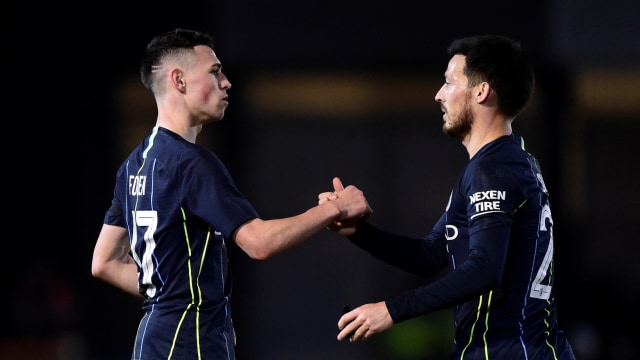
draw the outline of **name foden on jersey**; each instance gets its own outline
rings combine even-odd
[[[144,196],[145,194],[146,176],[142,175],[138,176],[131,175],[129,178],[129,194],[132,196]]]

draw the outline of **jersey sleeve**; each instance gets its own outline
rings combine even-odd
[[[237,187],[225,166],[213,153],[206,157],[207,161],[197,163],[192,161],[189,165],[193,168],[187,172],[192,174],[191,179],[185,183],[186,204],[189,204],[189,210],[219,231],[227,238],[231,238],[232,233],[242,224],[259,216],[253,206]]]
[[[456,217],[456,221],[465,221],[468,225],[468,247],[463,250],[466,254],[464,262],[453,265],[451,270],[427,285],[410,290],[389,300],[387,306],[395,322],[405,320],[422,314],[441,310],[461,304],[500,286],[510,238],[513,215],[522,197],[516,185],[518,181],[512,177],[512,173],[505,166],[497,166],[489,161],[475,161],[467,168],[461,179],[460,190],[462,199],[466,204],[464,219]]]
[[[119,183],[117,181],[114,187],[113,196],[110,207],[106,211],[103,222],[105,224],[126,227],[126,222],[121,202],[118,195],[122,191],[119,187]],[[124,171],[122,166],[119,170],[119,172]]]
[[[512,216],[525,198],[517,185],[521,181],[512,175],[512,169],[504,166],[498,166],[491,163],[480,161],[467,169],[463,177],[463,185],[467,202],[467,207],[466,211],[469,225],[469,235],[473,235],[477,231],[483,230],[495,226],[499,226],[512,223]]]
[[[486,291],[499,285],[509,244],[510,228],[507,224],[497,227],[493,227],[476,233],[470,239],[469,259],[454,270],[448,272],[431,283],[427,285],[409,290],[386,301],[386,305],[395,324],[396,323],[427,313],[438,311],[451,307],[471,299]]]
[[[419,276],[430,278],[448,266],[446,247],[446,241],[444,237],[444,218],[441,218],[431,232],[426,238],[418,238],[395,235],[382,230],[364,221],[358,221],[357,230],[349,239],[356,245],[369,253],[376,258],[394,266]]]

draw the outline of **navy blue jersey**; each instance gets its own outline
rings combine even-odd
[[[558,328],[554,295],[553,222],[549,205],[549,198],[538,163],[525,149],[521,137],[504,136],[482,147],[469,162],[451,193],[445,212],[425,240],[390,235],[363,223],[351,240],[377,257],[401,268],[434,279],[429,284],[406,292],[387,301],[387,306],[395,322],[454,306],[455,328],[453,359],[574,359],[571,348],[564,335]]]
[[[225,242],[240,225],[259,216],[249,202],[236,187],[227,169],[215,154],[199,145],[193,144],[167,129],[154,127],[153,132],[131,153],[118,170],[112,204],[105,216],[104,223],[126,227],[130,237],[132,253],[139,270],[139,290],[146,298],[143,307],[146,312],[138,330],[132,359],[197,359],[201,353],[212,359],[234,359],[234,333],[230,309],[231,279]]]

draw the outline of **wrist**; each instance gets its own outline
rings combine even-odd
[[[341,219],[342,217],[342,212],[340,208],[336,203],[332,201],[329,201],[319,205],[320,208],[322,208],[326,215],[326,217],[329,223],[337,221]]]

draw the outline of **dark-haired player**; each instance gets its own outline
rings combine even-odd
[[[451,359],[478,360],[526,360],[574,359],[572,348],[558,326],[554,282],[555,275],[553,223],[548,194],[538,162],[525,148],[523,139],[513,134],[512,123],[530,98],[534,88],[534,73],[531,61],[519,43],[503,36],[485,35],[468,37],[453,41],[448,49],[450,59],[445,74],[445,82],[434,97],[443,110],[443,133],[461,140],[469,155],[469,162],[452,190],[442,216],[425,238],[414,238],[388,233],[362,220],[335,223],[332,228],[372,255],[397,267],[428,278],[427,284],[410,290],[384,301],[362,305],[339,318],[339,340],[359,341],[389,328],[394,324],[424,314],[454,307],[455,321],[454,344]],[[347,194],[321,193],[319,204],[346,198]],[[336,178],[333,185],[336,192],[342,189],[341,181]]]

